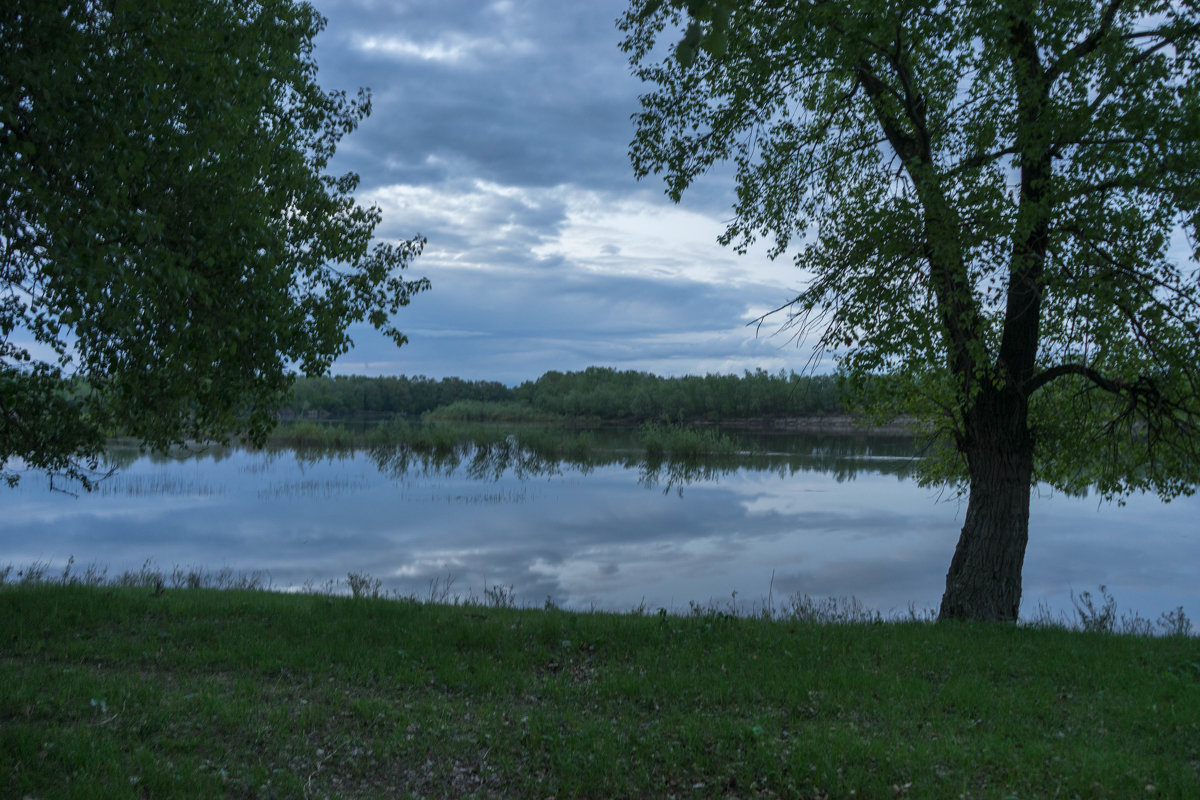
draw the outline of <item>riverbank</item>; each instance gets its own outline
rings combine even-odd
[[[648,422],[634,418],[604,419],[539,413],[527,407],[509,403],[458,403],[415,417],[382,414],[346,416],[315,413],[304,415],[280,413],[280,429],[307,424],[348,427],[363,430],[394,423],[417,422],[467,424],[477,423],[542,425],[546,427],[575,429],[608,428],[635,430]],[[920,430],[914,419],[902,416],[885,423],[871,423],[862,417],[843,413],[821,413],[802,416],[772,416],[736,417],[716,421],[704,418],[688,419],[675,423],[683,427],[720,429],[763,433],[780,432],[801,432],[876,435],[911,435]]]
[[[867,426],[858,418],[843,415],[785,418],[748,418],[716,423],[700,421],[677,423],[638,423],[634,420],[602,422],[585,418],[531,419],[480,416],[429,414],[424,419],[295,421],[282,423],[270,434],[269,447],[346,447],[403,446],[421,450],[449,449],[464,445],[489,447],[512,442],[550,458],[568,455],[587,457],[592,451],[644,451],[650,455],[689,457],[754,452],[755,446],[744,437],[802,434],[912,439],[915,430],[910,420],[899,420],[883,425]]]
[[[251,591],[38,584],[0,586],[0,793],[12,797],[851,797],[1186,797],[1200,792],[1200,644],[1196,638],[1115,636],[1048,629],[923,623],[820,624],[802,614],[771,620],[730,616],[710,607],[689,616],[584,613],[512,608],[500,591],[471,606]]]
[[[761,432],[796,432],[900,436],[913,436],[920,428],[913,418],[901,417],[885,423],[871,424],[861,417],[845,414],[823,414],[807,416],[747,418],[729,420],[711,424],[722,429]]]

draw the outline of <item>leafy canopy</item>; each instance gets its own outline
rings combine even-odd
[[[834,351],[857,394],[881,415],[912,413],[935,423],[955,446],[927,465],[927,479],[963,478],[980,394],[1007,392],[1026,408],[1035,450],[1035,478],[1072,491],[1094,485],[1109,496],[1147,487],[1170,497],[1200,481],[1200,299],[1196,265],[1200,196],[1200,10],[1193,4],[1143,0],[927,3],[904,0],[687,0],[635,0],[619,23],[635,73],[654,88],[643,97],[631,154],[638,177],[659,173],[676,201],[698,176],[723,161],[736,169],[736,212],[721,241],[741,249],[766,238],[773,257],[790,252],[807,277],[803,290],[782,308],[798,338],[811,335],[817,349]]]
[[[19,477],[9,461],[87,481],[106,433],[121,431],[159,448],[188,439],[265,436],[295,370],[319,374],[351,346],[347,324],[366,319],[401,345],[406,339],[388,320],[429,282],[403,280],[398,273],[421,250],[422,240],[372,244],[380,213],[353,201],[358,176],[325,174],[336,144],[369,113],[369,96],[323,91],[317,83],[312,41],[325,22],[309,4],[290,0],[162,0],[148,4],[105,0],[10,0],[0,10],[0,440],[0,469],[11,484]]]

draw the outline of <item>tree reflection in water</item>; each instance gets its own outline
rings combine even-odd
[[[770,472],[783,477],[802,472],[827,473],[840,482],[854,479],[861,469],[905,479],[912,475],[917,463],[912,440],[904,437],[828,437],[809,435],[743,437],[736,452],[693,455],[657,454],[637,446],[637,440],[629,440],[629,432],[615,431],[590,438],[584,447],[576,440],[546,436],[541,431],[528,436],[516,432],[500,438],[464,439],[454,443],[405,443],[372,446],[368,451],[380,472],[397,480],[412,475],[448,475],[462,469],[472,479],[496,481],[508,473],[522,480],[561,474],[565,468],[584,475],[599,467],[618,465],[638,472],[638,483],[648,488],[679,492],[689,484],[714,481],[739,470]]]

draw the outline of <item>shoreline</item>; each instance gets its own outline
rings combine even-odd
[[[682,422],[685,427],[714,428],[755,432],[823,432],[852,434],[913,435],[918,422],[912,417],[900,417],[888,423],[872,424],[853,414],[821,414],[820,415],[777,417],[766,416],[719,419],[689,419]],[[501,416],[494,418],[468,416],[456,417],[442,417],[427,421],[402,414],[385,415],[319,416],[311,414],[305,415],[280,415],[277,429],[291,425],[310,423],[325,425],[350,425],[367,427],[401,421],[430,425],[474,424],[585,428],[623,428],[633,430],[648,424],[674,424],[676,423],[632,418],[602,419],[587,417],[508,418]]]
[[[771,432],[821,432],[845,434],[913,436],[916,421],[910,418],[900,418],[884,424],[873,424],[863,421],[862,418],[847,414],[845,415],[817,415],[805,417],[770,417],[746,418],[715,422],[696,422],[697,426],[714,426],[736,430]]]

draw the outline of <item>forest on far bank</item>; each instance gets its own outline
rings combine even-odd
[[[846,413],[837,377],[825,375],[799,375],[793,372],[769,373],[762,369],[738,375],[663,377],[643,372],[591,367],[577,372],[550,371],[535,380],[512,387],[493,381],[397,376],[297,377],[290,400],[280,412],[284,418],[342,418],[395,416],[416,417],[430,412],[456,418],[523,417],[556,417],[589,418],[602,421],[718,421],[753,418],[809,417]]]

